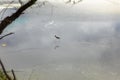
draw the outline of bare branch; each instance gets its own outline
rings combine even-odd
[[[17,80],[16,77],[16,76],[13,69],[11,71],[13,75],[13,80]]]
[[[2,34],[2,33],[6,27],[19,17],[23,12],[24,11],[28,8],[34,4],[36,4],[34,3],[38,0],[30,0],[30,1],[26,3],[26,4],[22,6],[14,13],[10,16],[8,16],[5,18],[3,18],[5,19],[1,21],[0,26],[0,34]]]
[[[8,80],[12,80],[7,73],[7,72],[0,58],[0,64],[2,68],[3,72],[7,78]]]
[[[9,33],[0,37],[0,40],[7,36],[14,34],[12,31],[11,33]]]
[[[8,8],[14,1],[11,1],[8,6],[6,6],[5,10],[3,9],[0,13],[3,13],[1,15],[1,21],[3,17]],[[2,11],[3,11],[4,12],[2,12]]]

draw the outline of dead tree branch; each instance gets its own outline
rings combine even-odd
[[[9,33],[0,37],[0,40],[7,36],[14,34],[12,31],[11,33]]]
[[[3,72],[8,80],[12,80],[9,75],[8,75],[6,70],[0,58],[0,64],[2,68]]]
[[[17,80],[16,77],[16,76],[13,69],[11,71],[13,75],[13,80]]]
[[[19,17],[23,12],[24,11],[35,3],[37,0],[30,0],[30,1],[26,3],[26,4],[22,6],[14,13],[10,16],[8,16],[1,21],[0,26],[0,34],[2,34],[2,33],[6,27]]]

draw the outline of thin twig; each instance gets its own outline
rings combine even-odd
[[[0,58],[0,64],[2,68],[3,72],[7,78],[8,80],[12,80],[7,73],[5,68]]]
[[[16,77],[16,76],[13,69],[11,71],[13,75],[13,80],[17,80]]]
[[[9,33],[0,37],[0,40],[7,36],[14,34],[12,31],[11,33]]]

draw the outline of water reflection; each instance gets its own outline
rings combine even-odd
[[[23,67],[23,66],[30,67],[37,65],[52,63],[74,63],[78,64],[85,63],[98,63],[104,66],[115,67],[117,70],[117,67],[119,67],[119,42],[119,28],[117,24],[117,26],[109,25],[112,23],[98,22],[73,22],[67,23],[69,22],[62,24],[64,23],[58,22],[60,23],[56,23],[56,27],[52,28],[45,28],[43,24],[44,31],[40,29],[38,30],[39,29],[36,30],[37,27],[32,29],[18,30],[15,35],[10,36],[5,38],[2,40],[1,39],[1,43],[7,43],[7,46],[5,47],[1,47],[1,55],[4,59],[5,56],[8,60],[7,61],[7,63],[9,63],[16,65],[12,67]],[[62,39],[58,40],[53,36],[55,35],[60,35],[61,38]],[[96,26],[99,24],[99,25],[97,28]],[[22,63],[22,66],[20,66],[21,65]],[[22,30],[22,34],[21,32]]]
[[[56,78],[62,79],[63,78],[66,80],[81,79],[90,80],[88,79],[94,80],[99,79],[97,80],[105,79],[112,80],[116,80],[120,79],[119,77],[120,73],[119,69],[120,65],[120,51],[119,47],[120,41],[119,42],[120,36],[120,29],[118,19],[115,20],[111,19],[108,15],[105,19],[107,20],[98,20],[99,16],[94,16],[95,18],[90,20],[86,20],[87,18],[83,21],[80,20],[75,16],[69,19],[70,15],[66,15],[66,17],[64,17],[65,15],[61,17],[55,16],[59,14],[57,14],[53,16],[53,20],[46,20],[49,19],[48,13],[44,14],[44,16],[43,16],[42,12],[38,18],[34,12],[31,17],[31,18],[29,18],[30,14],[28,13],[29,14],[24,14],[21,18],[17,19],[10,27],[5,30],[6,34],[9,30],[16,33],[3,39],[0,41],[0,45],[5,42],[8,45],[5,47],[0,46],[0,51],[0,55],[3,61],[8,68],[21,69],[35,68],[33,73],[33,77],[36,75],[43,75],[39,77],[44,80],[48,80],[46,78],[50,77],[51,79],[56,80]],[[26,16],[27,21],[22,24],[21,25],[24,16]],[[56,40],[55,35],[59,36],[61,38]],[[103,15],[101,19],[105,17]],[[92,16],[88,15],[87,16],[91,17]],[[34,23],[33,25],[33,21],[35,21]],[[44,76],[48,76],[48,77],[44,77]],[[85,15],[82,16],[86,16],[86,14]]]

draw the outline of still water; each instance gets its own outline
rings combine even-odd
[[[0,41],[0,56],[8,70],[12,68],[16,70],[16,71],[19,70],[16,73],[21,79],[26,80],[78,80],[82,79],[83,80],[120,80],[120,57],[120,29],[119,16],[113,15],[105,15],[89,14],[91,15],[81,13],[81,15],[77,14],[68,14],[66,11],[64,14],[59,11],[55,7],[54,12],[51,13],[51,8],[47,8],[45,11],[44,8],[40,9],[38,8],[33,11],[33,9],[31,9],[27,11],[18,19],[5,30],[3,34],[10,32],[14,32],[16,33],[12,35],[5,38]],[[56,38],[55,35],[60,38],[60,39]],[[6,46],[2,46],[2,44],[6,44]],[[39,10],[42,12],[41,13],[37,11]],[[33,14],[31,16],[31,10]],[[71,16],[74,15],[76,16]]]
[[[0,53],[1,57],[7,68],[21,69],[25,69],[32,68],[34,72],[32,74],[33,77],[37,77],[44,80],[52,79],[54,80],[58,79],[71,80],[75,79],[76,80],[82,79],[87,80],[96,80],[102,79],[107,80],[105,79],[114,80],[119,80],[120,78],[120,73],[119,69],[120,65],[120,53],[119,44],[120,46],[119,37],[120,39],[119,31],[119,27],[111,27],[106,23],[101,23],[103,22],[98,23],[88,22],[79,23],[79,22],[75,23],[69,22],[71,23],[56,23],[56,25],[61,24],[63,24],[61,26],[54,29],[49,28],[51,29],[36,30],[32,29],[27,32],[23,30],[21,34],[21,32],[16,32],[16,34],[10,36],[5,38],[6,39],[1,40],[1,44],[4,43],[8,45],[5,47],[1,46],[0,49],[1,49]],[[60,39],[59,40],[54,37],[54,35],[56,35],[60,37]],[[77,26],[71,26],[75,24],[79,25]],[[98,25],[99,27],[92,27]],[[102,27],[104,25],[107,27]]]

